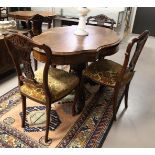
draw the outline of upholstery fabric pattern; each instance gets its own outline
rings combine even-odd
[[[52,95],[52,102],[53,102],[60,99],[61,98],[66,95],[73,89],[78,85],[79,81],[78,77],[63,70],[58,69],[56,68],[52,68],[52,66],[49,70],[48,75],[48,84],[50,91]],[[23,93],[33,98],[42,102],[46,103],[46,99],[44,91],[42,88],[38,88],[35,86],[31,84],[27,84],[25,83],[20,89],[22,93]],[[42,83],[43,83],[43,69],[38,69],[35,73],[35,78],[37,82]]]
[[[102,59],[98,61],[93,63],[89,66],[88,67],[88,68],[83,71],[83,75],[89,78],[98,83],[112,87],[114,87],[118,78],[120,72],[122,68],[122,65],[119,64],[110,60],[104,59]],[[127,72],[124,77],[123,81],[121,82],[124,84],[128,82],[133,76],[133,73]]]

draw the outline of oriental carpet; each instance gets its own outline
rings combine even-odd
[[[73,94],[68,95],[67,97],[56,103],[52,104],[51,118],[49,137],[49,142],[47,143],[44,142],[45,128],[45,106],[37,103],[31,100],[27,99],[26,124],[25,129],[21,128],[22,109],[21,104],[21,100],[19,91],[18,86],[7,93],[0,97],[0,148],[35,148],[42,147],[65,148],[93,148],[102,147],[104,141],[108,133],[113,121],[112,118],[112,108],[111,99],[112,89],[108,88],[104,88],[103,92],[97,100],[93,101],[92,99],[95,91],[89,92],[87,90],[86,101],[86,105],[81,114],[73,116],[71,111],[73,102]]]

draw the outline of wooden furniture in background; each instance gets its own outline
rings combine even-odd
[[[31,37],[32,37],[36,36],[42,33],[42,24],[45,19],[45,18],[47,19],[45,20],[50,22],[50,18],[48,17],[44,17],[44,16],[37,14],[35,15],[29,19],[29,22],[31,22],[31,26],[32,24],[30,31],[29,30]],[[38,63],[37,62],[35,58],[34,60],[35,70],[37,70]]]
[[[105,56],[107,55],[111,55],[117,52],[118,51],[118,47],[120,40],[115,32],[107,28],[87,25],[86,28],[90,35],[86,36],[78,36],[74,34],[75,31],[77,26],[56,27],[48,30],[37,36],[33,37],[33,40],[38,42],[39,43],[48,45],[52,51],[52,60],[53,64],[58,65],[72,65],[74,71],[78,76],[80,80],[79,92],[75,105],[76,109],[75,114],[80,113],[80,112],[83,108],[85,103],[84,100],[84,92],[82,75],[82,71],[86,66],[87,62],[90,62],[95,61],[96,53],[97,53],[96,49],[101,46],[106,47],[111,47],[111,50],[105,51]],[[36,52],[33,52],[35,59],[40,60],[38,61],[46,62],[46,56],[44,53],[35,51]]]
[[[22,11],[31,11],[31,7],[8,7],[8,12]],[[22,20],[20,21],[21,25],[20,29],[21,28],[22,29],[26,29],[27,27],[28,29],[27,24],[25,20]]]
[[[17,20],[26,20],[28,29],[18,30],[18,26],[19,27],[17,24],[17,29],[18,33],[21,33],[28,36],[29,32],[31,37],[38,35],[42,33],[42,24],[43,22],[47,22],[48,24],[48,28],[52,27],[51,26],[52,21],[55,16],[56,15],[48,12],[42,11],[17,11],[13,12],[9,12],[9,17],[11,17]],[[34,59],[35,69],[37,69],[37,61],[35,60]]]
[[[112,19],[106,16],[106,15],[101,14],[96,16],[91,16],[87,18],[87,23],[88,25],[92,25],[96,22],[97,25],[100,26],[106,27],[112,29],[114,29],[114,24],[116,24],[116,22]]]
[[[46,106],[46,125],[45,142],[48,142],[48,137],[50,121],[51,104],[59,100],[69,94],[72,90],[76,88],[79,82],[79,81],[78,77],[63,70],[58,69],[50,67],[52,62],[52,52],[50,48],[46,45],[44,44],[38,44],[33,41],[29,38],[23,35],[13,34],[13,35],[5,37],[5,42],[9,52],[16,67],[16,70],[18,75],[19,85],[22,101],[23,118],[22,119],[22,127],[25,127],[26,113],[26,98],[28,98]],[[33,48],[37,48],[41,50],[45,53],[47,59],[44,68],[38,69],[35,73],[33,70],[31,64],[31,55]],[[19,68],[21,63],[23,64],[23,69]]]
[[[29,19],[29,22],[33,23],[30,25],[32,25],[31,30],[31,37],[36,36],[42,33],[42,24],[45,20],[50,22],[50,18],[49,17],[45,17],[41,15],[37,14],[35,15]]]
[[[52,27],[51,26],[51,22],[52,24],[53,18],[57,15],[51,12],[45,11],[16,11],[14,12],[10,12],[9,11],[8,16],[13,18],[17,20],[26,20],[27,21],[35,15],[37,14],[41,15],[41,16],[50,18],[50,22],[49,20],[46,20],[46,18],[44,18],[44,22],[47,22],[48,24],[48,28]]]
[[[121,102],[122,98],[125,97],[125,108],[129,107],[128,106],[128,94],[130,83],[133,77],[135,71],[134,70],[136,63],[144,46],[149,35],[149,31],[145,30],[138,38],[134,38],[128,45],[125,53],[125,57],[123,65],[121,65],[113,61],[106,59],[104,59],[105,56],[104,51],[106,50],[105,47],[101,47],[97,49],[98,54],[96,62],[93,63],[84,70],[83,74],[85,77],[90,79],[97,83],[102,85],[111,87],[113,90],[113,94],[111,100],[112,100],[113,108],[113,119],[116,120],[116,114]],[[133,56],[129,62],[132,47],[136,44],[135,52],[134,52]],[[122,92],[121,100],[118,101],[118,96],[120,93],[121,90]]]
[[[14,66],[11,58],[9,54],[5,44],[4,41],[4,37],[2,36],[0,36],[0,76],[1,76],[8,72],[9,71],[14,69]]]
[[[28,22],[29,22],[31,26],[29,28],[21,30],[17,30],[19,29],[17,27],[10,29],[7,30],[14,32],[12,31],[16,32],[21,33],[27,36],[29,35],[27,34],[29,34],[31,38],[42,33],[42,25],[44,21],[44,20],[49,21],[50,21],[50,18],[49,17],[45,17],[41,15],[37,14],[33,16],[29,19],[28,18]]]
[[[0,22],[1,20],[4,21],[5,19],[8,20],[8,8],[6,7],[0,7]]]

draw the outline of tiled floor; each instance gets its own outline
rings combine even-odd
[[[104,143],[103,147],[155,147],[155,90],[155,81],[154,83],[155,75],[155,38],[150,36],[136,66],[136,73],[130,87],[129,96],[129,106],[127,110],[123,112],[124,106],[124,101],[122,104],[117,115],[117,121],[113,123],[113,125]],[[0,96],[16,86],[17,86],[18,82],[17,81],[17,77],[15,75],[11,75],[2,81],[0,81]],[[127,44],[133,36],[132,35],[126,39],[121,43],[120,50],[118,53],[108,58],[118,62],[122,63],[124,58],[124,54]]]

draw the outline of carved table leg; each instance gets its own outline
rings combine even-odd
[[[84,85],[82,75],[83,68],[84,70],[86,66],[86,64],[84,63],[76,65],[72,65],[72,71],[79,77],[80,81],[78,86],[75,92],[74,104],[72,109],[72,113],[73,115],[77,115],[77,114],[81,113],[85,105],[85,98]]]

